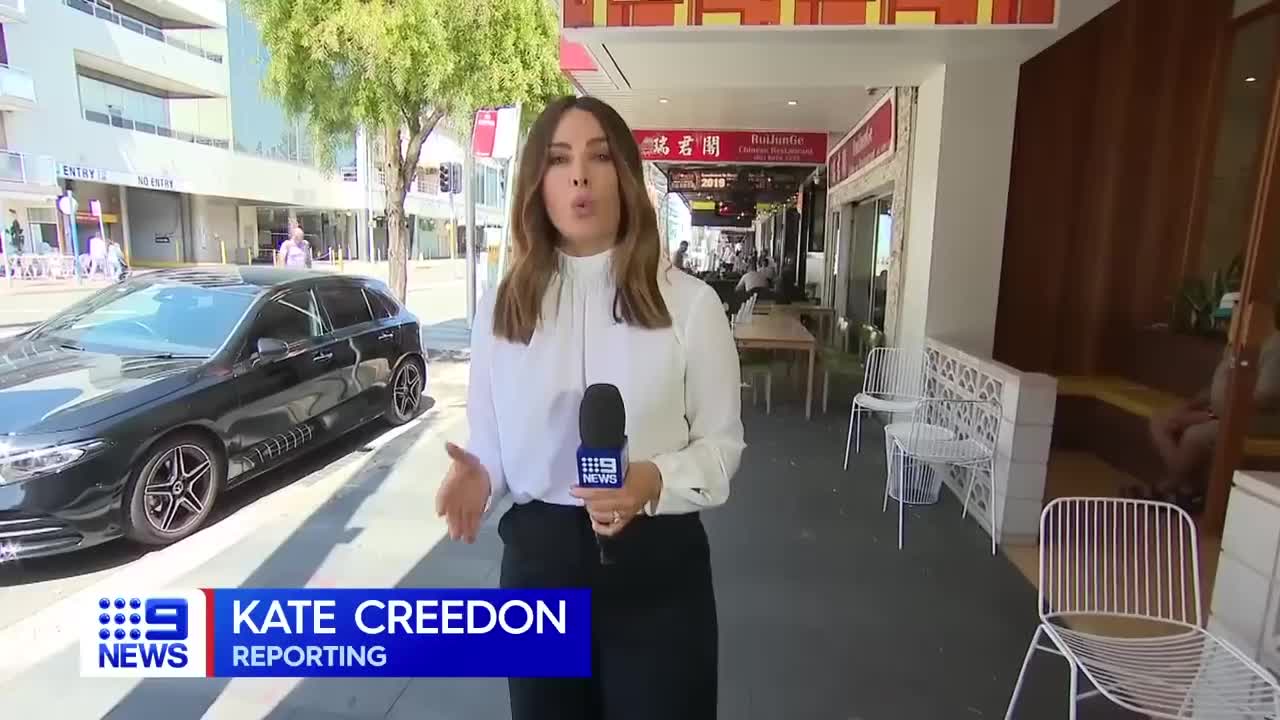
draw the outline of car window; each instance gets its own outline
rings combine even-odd
[[[94,350],[132,354],[168,353],[177,354],[210,355],[217,351],[232,333],[253,302],[253,295],[239,290],[182,283],[157,282],[148,284],[127,284],[106,289],[50,319],[45,325],[28,336],[32,339],[45,338]]]
[[[398,312],[398,308],[395,302],[380,292],[366,287],[364,290],[367,300],[377,319],[386,319],[392,317]]]
[[[318,289],[318,293],[334,329],[337,330],[372,321],[373,316],[361,288],[344,286],[326,286]]]
[[[324,325],[313,294],[309,291],[294,291],[269,302],[261,309],[254,323],[250,338],[251,348],[255,347],[258,340],[265,338],[280,340],[291,344],[322,335],[324,331]]]

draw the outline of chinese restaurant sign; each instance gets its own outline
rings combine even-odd
[[[823,164],[827,148],[827,137],[825,133],[769,131],[646,130],[634,130],[633,134],[640,146],[643,160],[674,162],[748,164]]]
[[[1020,26],[1056,24],[1056,0],[563,0],[564,28],[712,26],[874,26],[931,25],[954,26]]]
[[[828,186],[833,187],[864,172],[892,154],[895,146],[896,105],[892,91],[887,94],[837,146],[828,159]]]

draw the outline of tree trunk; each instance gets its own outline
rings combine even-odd
[[[386,165],[384,169],[385,213],[388,237],[388,258],[389,270],[388,283],[397,300],[407,303],[407,276],[408,236],[405,218],[405,199],[408,187],[403,178],[400,133],[399,128],[386,128]]]
[[[410,188],[416,180],[419,159],[423,144],[443,115],[443,111],[438,110],[408,118],[409,134],[407,145],[402,149],[400,127],[387,127],[384,132],[387,150],[384,170],[385,210],[388,233],[388,256],[389,270],[388,283],[396,298],[402,303],[407,302],[407,269],[409,232],[405,212],[405,199]]]

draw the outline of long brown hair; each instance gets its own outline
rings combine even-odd
[[[590,112],[603,127],[618,177],[621,208],[618,237],[611,263],[617,288],[613,305],[614,320],[650,329],[670,326],[671,318],[658,286],[658,271],[661,253],[656,214],[645,185],[640,150],[628,125],[614,109],[596,98],[567,96],[551,102],[532,125],[517,172],[511,221],[513,259],[511,268],[497,290],[493,322],[493,334],[513,342],[528,344],[539,321],[544,294],[558,269],[556,250],[558,235],[542,199],[541,189],[553,136],[564,113],[574,108]]]

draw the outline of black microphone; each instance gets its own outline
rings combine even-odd
[[[623,484],[628,463],[625,406],[620,392],[614,384],[598,383],[587,387],[580,405],[580,444],[577,454],[578,486],[586,488],[620,488]],[[612,559],[607,556],[601,537],[596,534],[602,564],[612,564]]]

